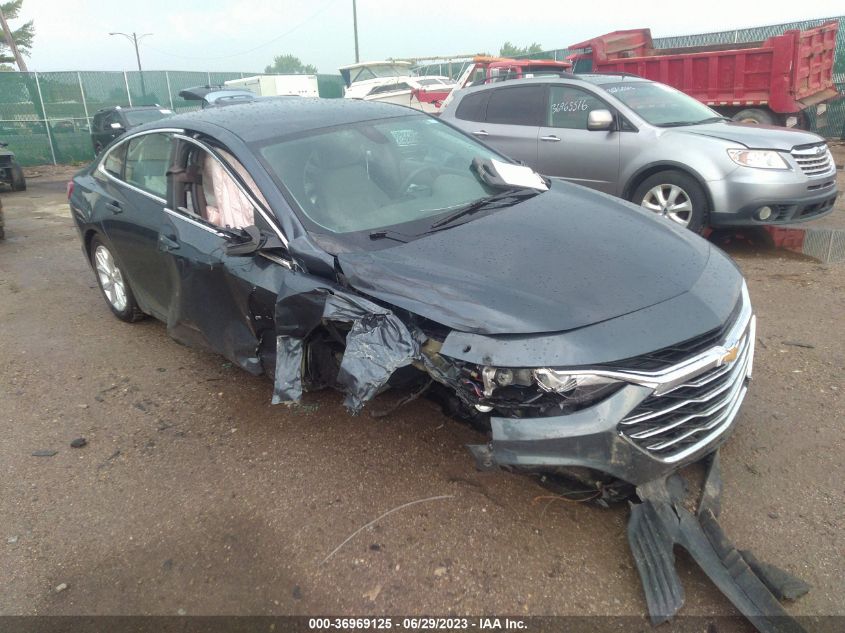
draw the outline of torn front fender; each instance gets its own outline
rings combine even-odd
[[[349,325],[344,352],[336,381],[346,393],[345,406],[353,413],[359,412],[366,401],[375,396],[396,370],[421,358],[418,339],[393,312],[364,298],[338,288],[329,288],[324,279],[303,275],[291,275],[279,294],[276,307],[277,352],[273,402],[298,401],[302,394],[303,348],[304,340],[322,323],[327,321]]]

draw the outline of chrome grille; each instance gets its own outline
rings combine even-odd
[[[734,361],[706,369],[698,374],[688,377],[675,387],[658,395],[650,395],[626,416],[619,425],[620,432],[639,447],[665,462],[676,462],[690,455],[716,438],[731,424],[746,393],[746,379],[753,356],[754,344],[754,323],[752,317],[737,345],[737,355]]]
[[[825,175],[834,171],[834,162],[831,154],[826,144],[822,143],[817,145],[797,147],[792,149],[791,154],[793,158],[806,176],[818,176]]]

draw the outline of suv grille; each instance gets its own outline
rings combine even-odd
[[[651,395],[637,406],[619,425],[621,433],[640,447],[660,459],[669,462],[678,461],[711,441],[731,423],[746,392],[745,382],[754,347],[753,330],[750,323],[738,344],[736,360],[704,371],[671,390],[660,395]]]
[[[828,149],[826,144],[823,143],[815,145],[797,147],[792,149],[791,154],[805,175],[810,176],[819,176],[834,171],[834,165],[831,153]]]

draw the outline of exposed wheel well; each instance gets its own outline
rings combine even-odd
[[[638,186],[646,179],[653,175],[662,171],[675,171],[693,178],[701,187],[707,199],[707,215],[713,210],[713,203],[709,189],[706,184],[696,173],[675,164],[658,164],[653,165],[634,175],[629,181],[624,189],[622,197],[626,200],[633,202],[632,197]]]
[[[91,244],[94,237],[98,233],[93,229],[89,229],[84,236],[84,243],[85,251],[90,262],[91,256]]]

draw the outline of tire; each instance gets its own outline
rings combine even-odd
[[[94,236],[91,242],[90,249],[91,264],[94,270],[98,285],[107,304],[116,317],[123,321],[130,323],[143,319],[145,315],[138,306],[128,280],[114,258],[111,249],[100,236]]]
[[[20,165],[16,163],[13,163],[11,169],[11,187],[13,191],[26,191],[26,180],[22,169]]]
[[[738,112],[731,119],[736,122],[757,125],[777,125],[774,115],[770,112],[766,110],[754,108],[749,109],[745,109]]]
[[[675,170],[667,170],[653,174],[641,182],[634,191],[631,201],[670,220],[699,234],[705,228],[709,212],[707,197],[703,188],[691,175]],[[669,206],[669,200],[674,200],[673,204]]]

